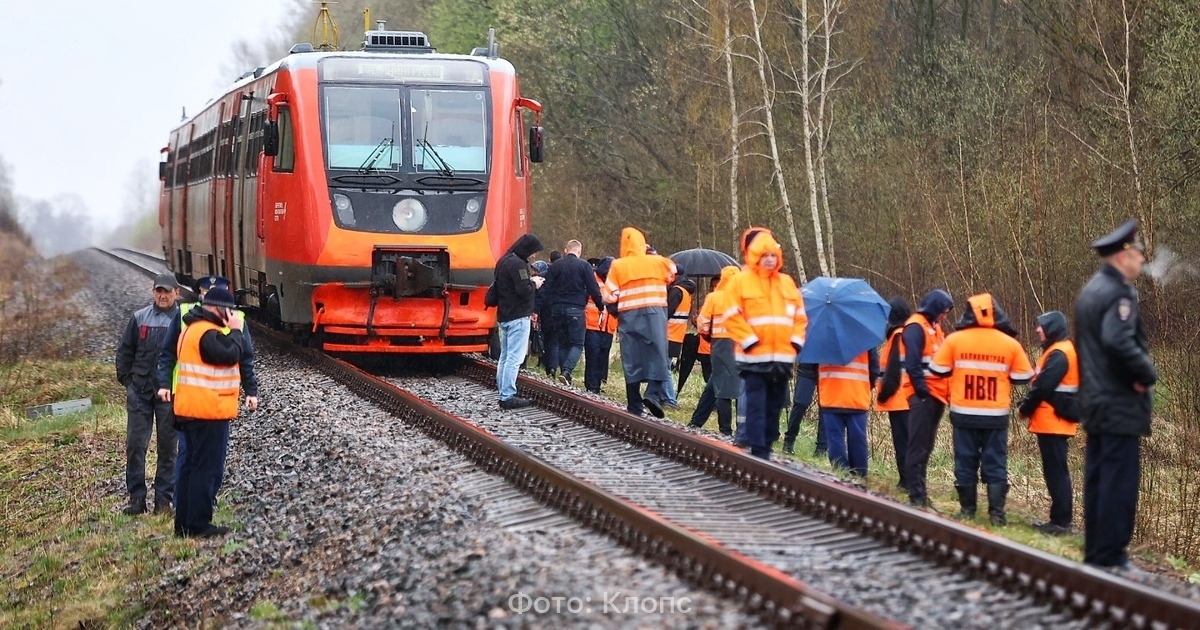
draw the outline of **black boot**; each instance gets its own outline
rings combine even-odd
[[[636,416],[641,416],[644,410],[641,393],[641,383],[626,383],[627,407],[627,411]]]
[[[1006,497],[1010,486],[1006,483],[993,483],[987,485],[988,507],[989,519],[992,525],[1007,525],[1005,509]]]
[[[785,440],[783,447],[783,453],[789,455],[795,455],[794,442],[790,440]]]
[[[127,515],[139,515],[147,512],[147,503],[145,497],[139,498],[131,498],[130,503],[121,511]]]
[[[732,404],[730,399],[716,399],[716,409],[717,419],[719,431],[725,435],[732,435]]]
[[[977,509],[977,495],[978,485],[970,486],[955,486],[960,504],[961,510],[951,516],[958,520],[975,520]]]

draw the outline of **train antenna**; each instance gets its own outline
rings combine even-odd
[[[488,54],[490,58],[498,58],[498,46],[495,39],[495,28],[489,28],[488,43]]]
[[[313,27],[313,42],[319,41],[320,42],[317,46],[317,50],[330,51],[339,49],[339,37],[338,28],[328,9],[329,2],[323,0]],[[320,31],[320,37],[318,37],[318,31]],[[329,38],[332,36],[332,44]]]
[[[186,106],[182,106],[184,107],[181,107],[181,121],[186,121],[187,117],[186,110]]]

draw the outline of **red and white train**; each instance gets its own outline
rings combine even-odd
[[[437,54],[421,32],[367,30],[363,50],[318,52],[309,44],[298,44],[286,58],[245,76],[171,133],[160,168],[162,188],[159,220],[167,263],[183,284],[211,274],[230,278],[239,302],[303,336],[325,351],[357,353],[454,353],[486,350],[495,322],[495,309],[484,309],[483,298],[497,260],[530,225],[530,163],[542,161],[541,105],[521,96],[515,67],[497,56],[494,43],[469,55]]]

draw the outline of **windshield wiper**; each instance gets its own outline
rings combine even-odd
[[[356,171],[360,174],[368,174],[376,170],[375,165],[387,149],[389,151],[394,141],[395,122],[392,123],[392,136],[384,138],[377,144],[370,155]]]
[[[452,167],[446,162],[427,140],[429,122],[425,122],[424,137],[417,142],[424,150],[427,153],[433,157],[435,162],[439,168],[437,171],[439,175],[452,178],[454,174]]]

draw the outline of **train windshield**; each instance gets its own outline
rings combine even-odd
[[[395,88],[330,87],[325,90],[325,111],[327,127],[328,166],[332,169],[352,169],[366,171],[397,171],[401,164],[400,135],[401,127],[399,90]]]
[[[468,172],[481,173],[487,171],[487,110],[484,92],[480,90],[420,89],[413,88],[410,93],[411,103],[411,126],[414,138],[411,161],[418,172],[436,172],[452,176],[455,172]]]

